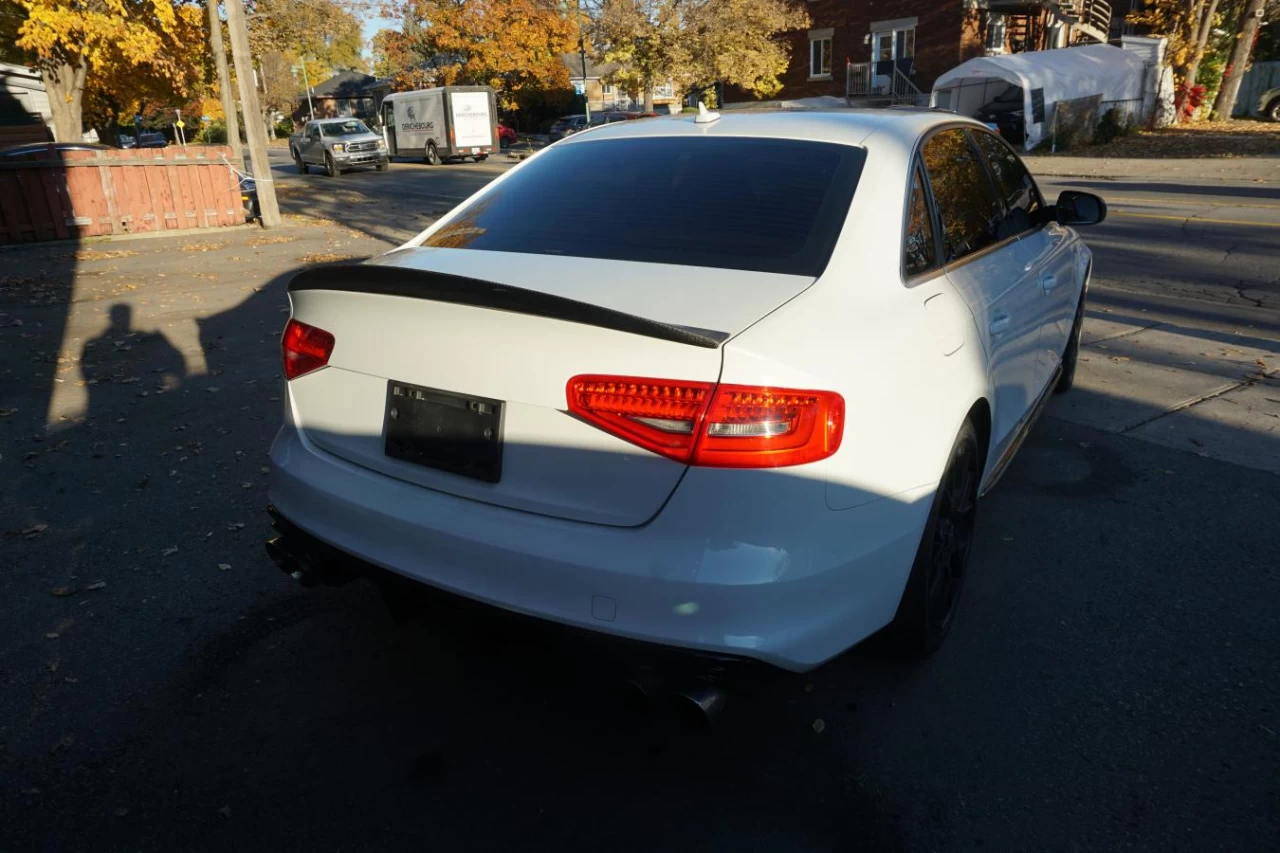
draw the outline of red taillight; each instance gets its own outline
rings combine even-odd
[[[790,466],[816,461],[836,453],[843,433],[844,400],[838,393],[611,376],[576,376],[566,384],[569,410],[602,429],[656,453],[691,465],[741,468]]]
[[[335,344],[335,339],[332,334],[316,327],[290,319],[283,333],[282,342],[283,370],[287,380],[291,380],[327,365]]]

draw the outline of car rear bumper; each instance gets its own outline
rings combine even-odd
[[[288,523],[340,552],[405,577],[505,609],[619,637],[719,655],[753,659],[798,672],[817,666],[884,626],[893,616],[917,547],[934,486],[838,512],[823,507],[805,511],[803,524],[772,525],[760,519],[730,520],[696,488],[679,487],[666,508],[648,525],[629,528],[574,522],[494,506],[418,487],[347,462],[316,448],[291,425],[283,427],[271,450],[270,502]],[[815,480],[819,502],[823,484]]]

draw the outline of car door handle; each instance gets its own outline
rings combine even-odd
[[[1042,278],[1041,283],[1042,288],[1046,293],[1052,291],[1057,285],[1057,280],[1055,275],[1047,275]]]
[[[992,335],[1001,335],[1009,329],[1011,324],[1011,317],[1006,314],[1001,314],[993,318],[989,327]]]

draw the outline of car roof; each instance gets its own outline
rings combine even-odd
[[[981,123],[947,111],[930,109],[849,109],[815,110],[742,109],[725,111],[715,121],[698,123],[695,114],[689,113],[640,122],[634,121],[603,124],[575,135],[558,144],[583,144],[606,139],[670,136],[747,136],[761,138],[798,139],[864,146],[874,136],[877,144],[898,144],[911,148],[922,135],[940,125],[961,123],[981,127]]]
[[[99,143],[75,142],[41,142],[39,143],[25,143],[5,148],[0,150],[0,156],[16,156],[28,153],[36,153],[51,148],[57,151],[87,151],[110,150],[112,146]]]

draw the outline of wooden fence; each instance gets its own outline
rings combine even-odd
[[[28,155],[0,159],[0,245],[118,234],[238,225],[246,222],[238,178],[222,158],[230,159],[230,148],[223,146],[154,149],[57,151],[52,146]]]

